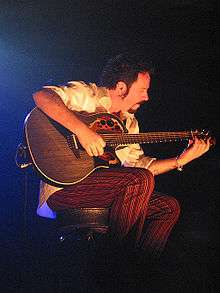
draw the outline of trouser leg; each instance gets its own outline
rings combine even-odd
[[[150,198],[146,216],[147,216],[141,239],[139,245],[143,250],[148,250],[149,254],[158,257],[162,252],[169,236],[180,215],[180,207],[178,201],[173,197],[158,193],[154,192]]]
[[[143,169],[139,169],[135,168],[135,172],[130,173],[126,180],[127,182],[124,189],[120,195],[116,197],[112,204],[110,217],[112,230],[114,237],[120,239],[118,240],[123,240],[135,226],[135,238],[135,243],[139,243],[138,242],[141,236],[142,231],[146,216],[148,203],[154,187],[154,180],[153,175],[149,172]]]
[[[48,205],[54,210],[58,210],[67,208],[90,207],[111,207],[110,221],[112,234],[120,241],[124,239],[137,223],[136,236],[136,243],[140,239],[144,223],[146,216],[148,203],[154,187],[154,179],[152,174],[148,170],[137,168],[113,168],[111,169],[97,170],[81,182],[77,184],[67,187],[62,190],[55,192],[48,200]]]

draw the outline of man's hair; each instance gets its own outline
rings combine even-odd
[[[152,76],[153,70],[152,63],[147,61],[143,56],[144,55],[134,54],[130,55],[129,53],[123,53],[125,54],[120,54],[109,60],[104,67],[100,77],[100,85],[105,87],[109,89],[115,89],[117,82],[121,81],[125,82],[129,89],[131,85],[135,80],[136,81],[139,73],[148,72]]]

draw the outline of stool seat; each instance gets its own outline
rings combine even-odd
[[[109,230],[109,218],[110,208],[67,208],[69,209],[62,210],[57,213],[58,237],[61,242],[65,240],[68,237],[72,237],[76,240],[82,240],[80,239],[90,240],[94,240],[94,234],[106,234]]]

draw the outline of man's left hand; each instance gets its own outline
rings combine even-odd
[[[178,164],[182,166],[197,158],[198,158],[204,154],[208,151],[211,145],[211,138],[209,138],[206,140],[200,139],[196,137],[195,137],[193,141],[191,139],[189,142],[188,146],[178,157]]]

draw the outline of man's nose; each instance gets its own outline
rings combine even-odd
[[[144,102],[145,101],[148,101],[149,99],[148,93],[147,95],[146,93],[143,97]]]

